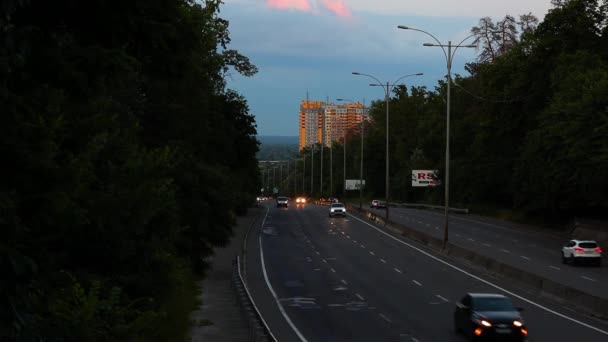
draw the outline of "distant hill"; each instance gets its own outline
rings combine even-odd
[[[277,144],[286,145],[299,144],[299,137],[297,136],[257,136],[257,138],[261,143],[262,144]]]
[[[257,156],[259,160],[285,160],[289,158],[292,158],[297,154],[299,145],[299,138],[296,136],[257,136],[257,138],[261,143],[259,152]]]

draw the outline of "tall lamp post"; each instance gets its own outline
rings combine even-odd
[[[364,136],[364,130],[365,108],[365,99],[363,102],[363,112],[361,122],[361,132],[360,137],[361,143],[360,168],[360,178],[359,189],[360,195],[359,208],[362,209],[363,185],[362,183],[363,179],[363,158]],[[344,146],[344,193],[346,190],[346,183],[345,185],[346,177],[346,146]],[[337,101],[353,103],[357,103],[352,100],[339,98]]]
[[[352,72],[353,75],[361,76],[365,76],[369,77],[373,79],[379,83],[374,84],[370,84],[370,86],[378,86],[383,87],[385,92],[386,110],[386,159],[385,190],[386,212],[386,220],[388,223],[389,217],[389,175],[389,111],[390,91],[396,86],[401,79],[412,76],[419,76],[424,74],[420,73],[406,75],[399,78],[392,85],[388,82],[384,85],[379,79],[371,75],[357,72]]]
[[[445,192],[444,215],[444,233],[443,246],[444,250],[448,241],[449,215],[449,179],[450,141],[450,119],[451,89],[451,69],[454,56],[459,47],[476,48],[476,45],[462,45],[464,41],[476,35],[474,34],[463,39],[459,44],[455,45],[454,46],[450,40],[447,44],[442,44],[435,36],[428,32],[418,29],[402,25],[399,25],[398,28],[406,30],[411,30],[423,33],[431,37],[438,44],[428,43],[424,43],[423,46],[432,47],[440,47],[444,54],[447,67],[447,98],[446,121],[446,141],[445,164]]]

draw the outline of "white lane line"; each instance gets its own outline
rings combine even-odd
[[[269,280],[266,269],[265,265],[263,249],[262,242],[262,235],[260,235],[258,241],[259,241],[260,255],[261,264],[264,278],[268,288],[276,303],[281,313],[294,332],[302,342],[307,342],[307,340],[302,334],[291,320],[280,301],[275,292]],[[265,217],[262,224],[263,228],[266,217]],[[268,208],[267,210],[266,216],[268,213]]]
[[[364,296],[363,298],[360,294],[356,293],[355,292],[355,296],[361,300],[361,301],[365,301]]]
[[[528,257],[526,256],[519,256],[522,258],[526,260],[532,260]]]
[[[314,252],[318,255],[320,255],[320,252],[318,251]]]
[[[560,268],[553,266],[550,265],[549,267],[556,270],[562,270]]]
[[[491,244],[483,243],[481,244],[487,247],[491,247]]]
[[[422,286],[422,284],[415,280],[412,280],[413,283],[419,286]]]
[[[505,249],[501,249],[502,252],[506,253],[510,253],[510,251]]]
[[[341,282],[345,285],[348,285],[348,283],[344,280],[342,278]]]
[[[440,295],[436,295],[436,297],[444,301],[445,302],[449,302],[449,300]]]
[[[348,235],[345,236],[349,239],[350,239],[350,236]]]
[[[383,314],[379,314],[379,316],[387,322],[389,323],[393,323],[392,322],[388,317]]]
[[[581,278],[591,281],[596,282],[596,281],[595,279],[584,276],[581,276]]]
[[[469,238],[466,240],[473,242],[475,242],[475,240],[471,238]]]
[[[402,271],[397,268],[394,268],[395,271],[399,273],[402,273]]]
[[[466,275],[498,290],[510,295],[557,316],[565,319],[608,336],[608,331],[603,330],[594,326],[565,315],[535,302],[513,292],[503,288],[493,283],[475,275],[447,262],[423,250],[393,236],[363,220],[348,213],[349,216],[372,228],[384,235],[406,246],[423,254],[432,259]]]
[[[356,240],[352,240],[354,241],[352,242],[356,244],[358,242]]]
[[[383,263],[387,263],[384,259],[380,259],[381,262]]]
[[[375,256],[375,253],[373,251],[369,251],[370,254],[374,256]]]
[[[336,270],[333,268],[331,268],[331,272],[336,273]]]
[[[345,232],[341,231],[341,234],[345,235]]]
[[[325,263],[327,263],[327,260],[323,258],[322,261]]]
[[[360,247],[365,249],[365,246],[364,245],[360,245]]]
[[[411,339],[412,342],[421,342],[419,340],[413,337]]]

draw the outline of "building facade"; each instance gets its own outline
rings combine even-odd
[[[299,146],[300,150],[313,144],[322,143],[326,146],[329,147],[333,141],[343,142],[347,134],[350,130],[359,128],[364,117],[364,106],[360,103],[336,104],[317,101],[302,101],[300,106],[299,123]]]

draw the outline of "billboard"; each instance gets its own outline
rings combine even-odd
[[[345,190],[359,190],[360,188],[360,182],[361,180],[358,179],[352,180],[347,179],[345,185]],[[363,186],[364,188],[365,186],[365,180],[362,181]]]
[[[412,187],[428,187],[441,185],[441,181],[439,179],[438,174],[438,170],[412,170]]]

